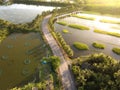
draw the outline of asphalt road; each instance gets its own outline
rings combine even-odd
[[[71,75],[70,70],[69,70],[67,62],[64,57],[60,47],[59,46],[56,41],[53,37],[49,31],[48,27],[47,24],[48,26],[48,21],[51,16],[52,15],[49,15],[45,17],[42,22],[42,30],[45,37],[48,42],[48,43],[51,48],[54,55],[59,57],[61,60],[61,64],[59,68],[60,74],[62,81],[62,83],[64,90],[76,90],[76,88],[74,84],[73,79]]]

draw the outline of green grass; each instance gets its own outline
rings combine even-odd
[[[65,29],[63,29],[62,32],[65,33],[69,33],[69,31]]]
[[[79,25],[75,24],[69,24],[68,26],[72,28],[83,30],[89,30],[90,28],[86,26]]]
[[[90,17],[89,15],[89,17],[87,16],[75,15],[72,16],[75,17],[83,19],[91,20],[95,20],[95,18],[94,17]]]
[[[74,41],[73,46],[79,50],[88,50],[89,48],[86,44],[79,42],[75,42]]]
[[[101,19],[100,22],[109,23],[116,24],[120,24],[120,21],[112,20],[105,19]]]
[[[58,23],[58,24],[66,26],[68,24],[66,22],[60,21],[56,23]]]
[[[120,37],[120,33],[113,32],[109,32],[97,29],[95,29],[94,32],[102,34],[111,35],[111,36]]]
[[[105,47],[105,45],[100,43],[94,42],[93,41],[93,45],[92,43],[93,47],[101,49],[104,49]]]
[[[120,47],[116,47],[112,49],[113,52],[119,55],[120,55]]]

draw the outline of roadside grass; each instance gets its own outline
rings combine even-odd
[[[120,47],[114,47],[112,50],[113,52],[119,55],[120,55]]]
[[[109,23],[116,24],[120,24],[120,21],[112,20],[105,19],[101,19],[100,22]]]
[[[72,28],[83,30],[89,30],[90,28],[86,26],[79,25],[75,24],[69,24],[68,26]]]
[[[71,16],[83,19],[92,20],[96,20],[94,19],[96,18],[92,17],[88,16],[90,17],[86,16],[77,15],[73,15]]]
[[[70,32],[66,29],[63,29],[62,32],[64,33],[68,33]]]
[[[62,21],[58,21],[57,24],[63,25],[66,26],[67,24],[67,23]]]
[[[79,42],[74,42],[73,45],[76,49],[81,50],[89,50],[89,48],[86,44]]]
[[[104,49],[105,47],[105,45],[101,43],[95,42],[93,42],[92,46],[99,49]]]
[[[111,36],[120,37],[120,33],[113,32],[109,32],[97,29],[95,29],[94,32],[102,34],[111,35]]]

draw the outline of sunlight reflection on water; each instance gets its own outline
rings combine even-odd
[[[50,10],[50,11],[54,9],[56,7],[42,6],[29,5],[21,4],[12,4],[14,5],[4,6],[0,6],[0,18],[3,19],[10,21],[14,23],[22,23],[31,22],[37,15],[43,13],[41,12],[46,11]]]

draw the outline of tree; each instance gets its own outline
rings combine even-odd
[[[78,60],[75,65],[75,62],[72,67],[72,70],[74,74],[78,89],[83,90],[119,90],[120,86],[120,61],[118,61],[114,59],[109,56],[107,56],[103,54],[94,54],[90,56],[85,60],[81,60],[77,59]],[[80,63],[82,64],[79,64]]]

